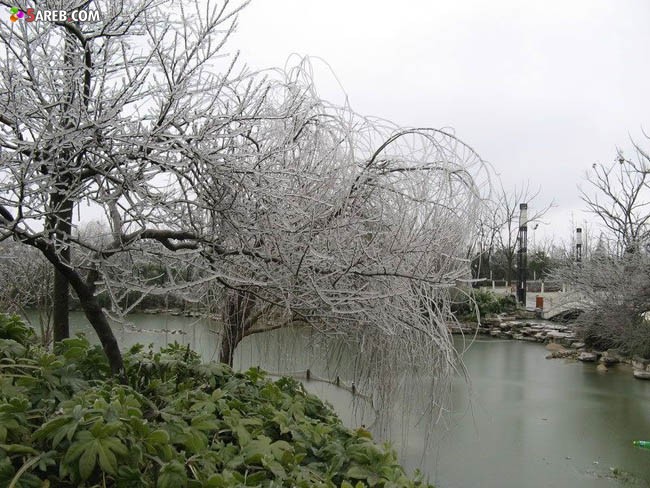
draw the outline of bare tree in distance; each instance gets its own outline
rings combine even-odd
[[[594,164],[587,174],[588,189],[581,189],[582,199],[601,225],[602,232],[589,255],[578,264],[571,258],[555,273],[559,279],[570,284],[571,298],[576,307],[584,311],[577,321],[577,326],[588,345],[598,349],[619,348],[622,352],[650,357],[650,342],[648,338],[645,314],[650,308],[650,263],[648,259],[648,246],[650,211],[650,192],[648,176],[650,158],[640,145],[635,144],[635,156],[627,159],[619,150],[617,160],[608,165]]]
[[[553,206],[553,202],[540,205],[535,201],[539,196],[541,189],[533,190],[528,182],[509,190],[502,186],[496,195],[484,210],[480,223],[481,229],[478,233],[484,238],[481,246],[480,259],[486,261],[490,269],[494,260],[501,260],[504,273],[503,277],[508,284],[512,282],[517,252],[519,225],[519,203],[528,203],[528,216],[527,225],[540,222],[544,216]]]
[[[615,247],[618,255],[639,252],[647,243],[650,236],[650,189],[649,185],[650,157],[641,147],[635,144],[635,157],[626,159],[620,150],[616,161],[608,165],[595,163],[587,174],[588,189],[580,189],[582,200],[587,204],[589,211],[597,217],[598,221],[604,228],[607,236]]]
[[[225,319],[220,359],[231,363],[234,349],[244,336],[263,330],[300,324],[359,345],[364,358],[363,371],[380,402],[389,402],[393,385],[381,375],[417,366],[421,376],[442,389],[455,364],[448,328],[450,289],[470,272],[465,253],[473,237],[472,227],[487,190],[486,167],[475,152],[451,134],[431,129],[405,129],[381,120],[360,117],[348,108],[331,106],[317,96],[307,65],[300,64],[285,72],[251,73],[236,68],[236,56],[223,61],[223,46],[235,26],[236,15],[246,3],[186,4],[149,2],[96,2],[87,6],[101,11],[100,23],[19,23],[0,26],[0,108],[0,239],[12,239],[39,250],[61,275],[56,290],[61,293],[69,282],[99,338],[115,375],[122,371],[121,351],[110,326],[108,314],[123,315],[120,296],[127,291],[146,294],[175,292],[195,301],[216,288]],[[89,236],[78,230],[78,214],[86,202],[104,212],[107,235]],[[153,261],[163,269],[165,281],[140,271]],[[99,296],[110,298],[110,310],[101,307]]]

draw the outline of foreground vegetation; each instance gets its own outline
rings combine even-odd
[[[365,429],[348,430],[331,409],[316,397],[306,393],[299,382],[285,377],[272,383],[259,368],[236,374],[228,365],[215,363],[201,364],[197,354],[176,344],[157,352],[137,345],[123,356],[128,384],[120,384],[110,377],[110,368],[100,346],[91,346],[83,336],[64,340],[51,353],[38,344],[34,332],[17,318],[0,314],[0,486],[17,487],[190,487],[273,486],[322,487],[407,487],[430,486],[408,478],[389,446],[378,447]]]

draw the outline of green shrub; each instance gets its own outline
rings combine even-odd
[[[516,310],[516,301],[514,297],[509,295],[504,296],[495,294],[491,291],[483,289],[473,289],[471,298],[465,295],[452,306],[452,311],[458,319],[473,322],[477,321],[477,308],[481,318],[484,318],[490,314],[494,314],[510,312]]]
[[[287,377],[272,383],[259,368],[238,374],[222,363],[201,364],[197,354],[176,344],[157,352],[137,345],[124,356],[128,385],[118,384],[108,376],[108,366],[99,349],[81,336],[58,343],[52,354],[35,343],[34,334],[15,317],[0,316],[0,486],[23,487],[180,487],[285,486],[308,487],[406,487],[429,486],[407,477],[390,447],[375,445],[367,431],[346,429],[329,406],[305,391],[300,383]]]

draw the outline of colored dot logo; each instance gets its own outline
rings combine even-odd
[[[10,18],[11,22],[15,22],[20,19],[24,18],[24,12],[19,9],[13,6],[10,10],[11,14]]]

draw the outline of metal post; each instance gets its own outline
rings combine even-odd
[[[526,288],[527,266],[527,203],[520,203],[519,226],[519,240],[518,263],[518,276],[517,299],[525,308],[526,304]]]
[[[577,227],[579,228],[576,228],[576,262],[580,263],[582,260],[582,228]]]

